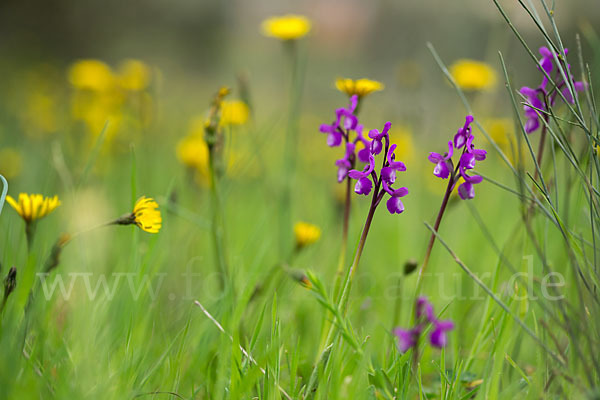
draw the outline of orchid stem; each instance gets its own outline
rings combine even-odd
[[[347,272],[345,278],[343,289],[341,293],[339,303],[338,301],[338,306],[342,308],[343,312],[345,313],[347,306],[348,299],[354,275],[357,268],[365,246],[367,236],[369,232],[373,217],[378,204],[377,200],[379,189],[378,184],[375,189],[370,209],[366,219],[356,251],[353,262]]]
[[[339,295],[340,286],[346,259],[348,236],[349,226],[349,222],[351,203],[351,179],[348,177],[346,177],[346,187],[343,220],[342,240],[337,270],[336,272],[334,288],[334,299]]]
[[[454,173],[449,179],[445,194],[442,201],[434,226],[435,231],[437,232],[441,223],[442,219],[451,195],[455,182]],[[428,244],[423,263],[420,268],[418,273],[417,280],[416,290],[415,294],[418,295],[422,281],[422,277],[424,272],[428,265],[433,246],[435,242],[436,236],[432,233]]]
[[[541,163],[542,163],[545,146],[545,141],[547,132],[546,130],[546,126],[545,124],[542,128],[539,144],[538,148],[537,161],[540,171],[541,169]],[[537,182],[539,175],[537,167],[534,174],[534,178]]]

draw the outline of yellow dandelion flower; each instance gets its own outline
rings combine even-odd
[[[469,59],[462,59],[458,60],[450,66],[450,72],[459,87],[465,90],[473,90],[490,89],[494,87],[497,80],[497,76],[495,70],[489,65],[483,62]]]
[[[145,89],[149,86],[151,79],[151,72],[149,67],[141,61],[132,59],[127,59],[119,66],[119,75],[118,77],[121,87],[126,90],[137,91],[141,91]]]
[[[4,148],[0,150],[0,173],[7,179],[12,179],[16,177],[21,173],[23,162],[23,158],[21,153],[15,149],[11,148]]]
[[[311,29],[311,24],[310,20],[303,16],[290,14],[279,17],[271,17],[262,22],[262,30],[264,35],[282,40],[292,40],[304,37]]]
[[[221,105],[221,116],[220,123],[222,126],[241,125],[245,124],[248,121],[250,113],[249,107],[243,101],[237,100],[232,101],[223,101]]]
[[[338,90],[347,94],[350,96],[354,95],[358,95],[359,97],[363,97],[372,93],[376,91],[380,91],[384,89],[384,85],[380,82],[364,78],[354,80],[347,78],[337,78],[335,85]]]
[[[297,248],[301,248],[307,246],[316,242],[320,239],[321,231],[319,227],[315,225],[309,223],[303,222],[297,222],[294,226],[294,232],[296,243]]]
[[[115,80],[111,68],[105,63],[101,61],[92,59],[76,61],[70,68],[68,72],[68,78],[70,83],[77,89],[85,89],[95,91],[105,91],[112,88],[114,86]]]
[[[61,203],[57,196],[51,197],[53,198],[45,197],[40,194],[30,194],[20,193],[17,201],[9,195],[6,200],[17,213],[24,219],[27,224],[40,219],[48,215],[58,207]]]
[[[135,224],[144,231],[151,233],[158,233],[162,225],[162,219],[160,211],[159,212],[157,202],[153,199],[142,196],[136,203],[132,214],[135,216]]]
[[[124,225],[130,225],[134,224],[144,231],[150,233],[157,233],[160,231],[162,224],[162,219],[160,211],[159,212],[157,202],[152,198],[147,198],[143,196],[136,201],[132,213],[126,214],[113,222],[113,224]]]

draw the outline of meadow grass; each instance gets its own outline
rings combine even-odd
[[[600,226],[600,122],[594,95],[597,84],[579,44],[564,57],[564,44],[556,25],[554,5],[518,1],[554,55],[555,74],[539,73],[537,52],[525,41],[499,2],[492,0],[527,53],[537,79],[546,76],[557,103],[535,108],[541,127],[528,134],[522,106],[529,103],[515,85],[524,82],[498,52],[498,62],[515,133],[506,143],[493,136],[478,113],[476,98],[464,92],[433,44],[427,44],[434,63],[456,92],[455,101],[465,109],[455,114],[437,149],[416,136],[414,155],[397,179],[411,191],[403,200],[406,212],[391,216],[382,204],[375,212],[367,235],[360,239],[371,202],[353,193],[348,216],[348,244],[343,243],[345,184],[336,184],[334,161],[344,150],[328,148],[317,124],[305,130],[301,102],[307,62],[300,37],[282,43],[290,62],[287,86],[282,85],[281,116],[267,117],[255,113],[247,97],[251,118],[242,126],[221,126],[219,119],[225,90],[205,102],[210,109],[204,131],[207,155],[205,168],[184,168],[174,155],[180,136],[162,135],[166,131],[182,131],[181,122],[169,118],[169,124],[139,123],[133,131],[143,139],[121,140],[113,135],[115,121],[108,118],[92,134],[77,122],[52,139],[26,140],[28,173],[2,184],[14,198],[20,191],[59,195],[62,205],[36,224],[33,240],[28,244],[22,218],[8,206],[0,209],[1,277],[16,266],[16,286],[6,277],[0,322],[0,398],[117,399],[238,399],[405,399],[599,398],[599,281],[597,237]],[[433,227],[447,182],[432,177],[433,165],[426,160],[429,151],[440,151],[467,115],[474,115],[473,130],[478,145],[488,149],[487,159],[476,167],[483,178],[474,199],[464,201],[452,194],[438,230]],[[425,295],[435,306],[437,318],[455,322],[442,349],[426,344],[433,327],[425,328],[418,345],[402,353],[393,329],[415,324],[415,298]],[[137,226],[124,227],[104,224],[130,212],[142,194],[157,200],[164,225],[152,235]],[[303,219],[319,226],[321,238],[304,246],[295,245],[292,224]],[[425,274],[418,278],[430,236],[435,239]],[[361,98],[360,117],[372,109],[376,96]],[[126,112],[143,120],[143,108],[136,108],[139,95]],[[591,26],[584,33],[589,43],[598,43]],[[228,165],[232,149],[240,151],[236,164]],[[64,232],[72,234],[68,243],[57,241]],[[575,81],[585,81],[585,90],[577,93]],[[236,89],[244,99],[243,82]]]

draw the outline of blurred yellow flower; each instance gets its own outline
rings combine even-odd
[[[126,90],[137,91],[141,91],[145,89],[149,86],[151,79],[151,72],[149,67],[141,61],[132,59],[128,59],[123,61],[119,68],[119,73],[118,77],[121,87]]]
[[[508,118],[492,118],[484,121],[484,126],[492,139],[500,146],[504,146],[509,145],[513,141],[514,137],[514,123],[512,119]]]
[[[311,21],[304,16],[288,14],[280,17],[271,17],[262,22],[262,30],[264,35],[282,40],[291,40],[298,39],[305,36],[311,29]]]
[[[19,193],[18,203],[12,196],[6,196],[6,200],[17,213],[24,219],[26,223],[30,223],[46,216],[56,209],[61,203],[57,196],[51,198],[45,197],[40,194],[31,194]]]
[[[237,100],[230,101],[224,100],[221,104],[221,116],[220,123],[222,126],[241,125],[245,124],[249,118],[250,112],[249,108],[243,101]]]
[[[466,90],[473,90],[490,89],[495,86],[497,79],[495,70],[489,65],[483,62],[469,59],[459,59],[450,66],[450,73],[460,88]]]
[[[396,156],[396,160],[405,162],[406,163],[411,163],[414,159],[415,155],[415,151],[412,134],[409,128],[405,126],[398,124],[393,124],[389,134],[391,144],[397,144],[397,147],[395,151]]]
[[[208,171],[208,158],[209,156],[208,147],[202,135],[197,134],[193,134],[185,137],[178,142],[176,149],[177,159],[185,166],[189,168],[193,168],[205,173]]]
[[[111,69],[108,65],[101,61],[92,59],[78,61],[71,65],[68,72],[68,77],[69,81],[75,88],[80,89],[96,91],[105,91],[111,89],[116,82]]]
[[[517,163],[519,155],[518,142],[515,136],[514,125],[514,121],[509,118],[492,118],[485,121],[483,125],[486,130],[495,143],[499,146],[502,151],[513,165]],[[526,148],[524,141],[522,141],[520,152],[521,155],[525,154]]]
[[[39,91],[30,93],[27,97],[25,110],[24,108],[22,116],[27,128],[28,134],[35,135],[57,132],[58,128],[57,116],[58,112],[56,101],[50,94]]]
[[[18,176],[21,172],[22,168],[23,160],[22,154],[14,148],[4,148],[0,150],[0,172],[5,178],[9,180],[14,178]]]
[[[304,222],[297,222],[294,226],[294,232],[296,243],[297,248],[301,248],[307,246],[316,242],[320,239],[321,235],[321,231],[319,227],[315,225]]]
[[[138,227],[146,232],[153,233],[158,233],[162,225],[162,219],[160,211],[159,212],[157,202],[152,198],[147,198],[143,196],[137,200],[132,213],[135,219],[135,223]]]
[[[384,85],[380,82],[364,78],[360,79],[354,80],[347,78],[337,78],[335,85],[338,90],[347,94],[350,96],[354,95],[358,95],[359,97],[363,97],[371,93],[376,91],[380,91],[384,89]]]

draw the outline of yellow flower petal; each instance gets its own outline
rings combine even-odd
[[[57,195],[50,199],[40,194],[33,194],[19,193],[18,203],[12,196],[7,196],[7,201],[16,212],[27,222],[31,222],[43,218],[49,214],[60,205]]]
[[[450,72],[459,87],[465,90],[475,90],[490,89],[495,86],[497,79],[495,70],[489,65],[483,62],[467,59],[462,59],[457,61],[450,66]]]
[[[291,40],[298,39],[306,35],[311,30],[311,24],[310,20],[303,16],[290,14],[279,17],[272,17],[262,22],[262,30],[264,35],[282,40]]]
[[[349,96],[356,95],[363,97],[372,93],[376,91],[380,91],[384,89],[384,86],[381,82],[372,80],[365,78],[354,80],[347,78],[338,78],[335,84],[337,89],[349,95]]]
[[[294,231],[297,247],[303,247],[312,244],[319,240],[321,235],[321,231],[319,227],[315,225],[309,223],[303,222],[297,222],[294,226]]]
[[[103,62],[98,60],[89,59],[87,60],[81,60],[73,64],[70,68],[68,74],[69,82],[75,87],[79,89],[84,89],[96,91],[105,91],[110,89],[114,86],[115,80],[110,67]]]
[[[150,233],[158,233],[162,225],[162,219],[160,211],[158,209],[158,204],[154,199],[141,196],[137,201],[132,212],[135,218],[135,224],[141,229]]]

